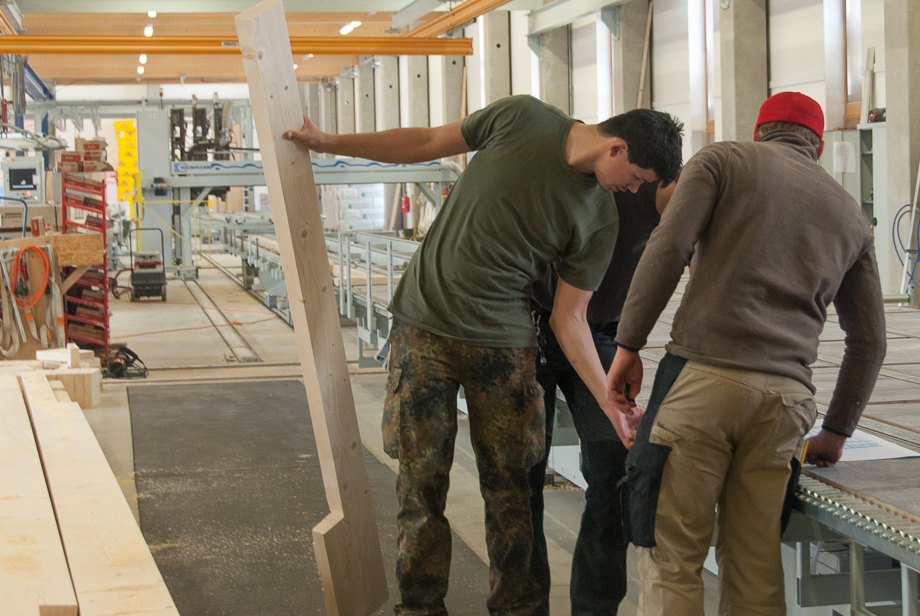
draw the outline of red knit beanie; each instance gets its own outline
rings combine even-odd
[[[772,96],[765,101],[761,107],[754,131],[754,140],[757,141],[757,128],[764,123],[773,122],[785,122],[798,124],[807,128],[817,134],[819,138],[823,138],[824,126],[824,116],[820,105],[810,97],[797,92],[783,92]]]

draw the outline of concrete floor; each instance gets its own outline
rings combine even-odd
[[[225,380],[297,378],[302,374],[292,329],[221,271],[213,267],[202,267],[197,282],[168,281],[168,302],[151,299],[132,303],[125,297],[111,302],[111,340],[125,343],[140,356],[150,370],[148,379],[130,381],[131,386],[147,387],[180,382],[212,382]],[[106,379],[100,405],[85,412],[133,510],[138,516],[126,381]],[[551,611],[556,616],[567,616],[570,612],[568,597],[569,570],[584,501],[582,490],[571,486],[546,490],[546,526],[553,580]],[[483,561],[487,562],[483,528],[484,513],[467,429],[462,420],[446,513],[455,531]],[[379,431],[385,375],[381,370],[357,371],[357,348],[355,328],[347,325],[343,329],[349,362],[354,373],[352,383],[363,444],[381,461],[395,471],[395,462],[383,453]],[[635,615],[638,585],[634,553],[630,554],[628,595],[618,610],[621,616]],[[704,572],[707,589],[707,614],[718,610],[714,576]],[[239,270],[239,260],[231,256],[214,254],[213,258],[225,267]]]

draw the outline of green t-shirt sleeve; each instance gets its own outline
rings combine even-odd
[[[583,239],[574,238],[565,254],[561,255],[561,259],[558,268],[559,276],[568,284],[582,290],[596,291],[600,285],[610,264],[618,235],[619,221],[615,221],[595,231]]]
[[[510,129],[517,118],[520,108],[525,102],[523,96],[513,96],[501,99],[469,115],[461,124],[461,132],[471,152],[488,146],[489,142],[505,133]]]

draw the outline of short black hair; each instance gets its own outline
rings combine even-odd
[[[598,125],[599,132],[606,137],[617,137],[628,143],[627,159],[630,163],[646,169],[652,169],[659,179],[669,183],[673,180],[682,162],[682,137],[683,123],[666,113],[649,109],[635,109],[610,118]]]

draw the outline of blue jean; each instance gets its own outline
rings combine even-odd
[[[619,604],[626,595],[626,558],[628,543],[623,534],[621,510],[616,485],[625,473],[624,466],[627,450],[621,443],[612,425],[598,405],[590,391],[569,363],[548,326],[543,324],[545,366],[537,359],[537,380],[545,390],[546,434],[546,456],[530,470],[529,479],[532,491],[531,504],[534,532],[531,572],[543,591],[543,603],[540,614],[549,614],[550,575],[543,524],[543,494],[544,480],[552,438],[557,386],[563,393],[570,409],[581,443],[583,473],[587,482],[586,501],[573,558],[570,586],[571,616],[616,616]],[[604,369],[608,370],[616,351],[615,339],[616,322],[598,327],[592,327],[592,335]]]

